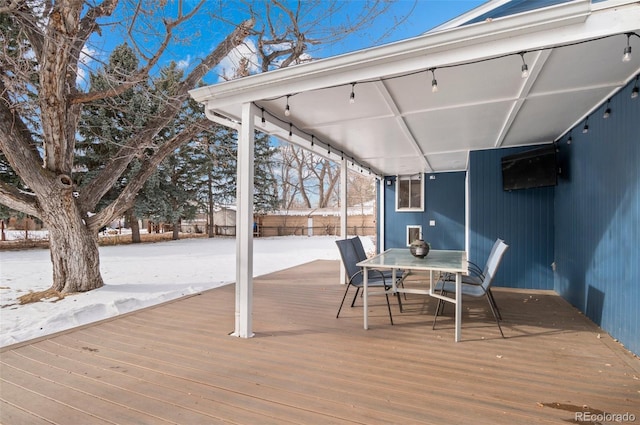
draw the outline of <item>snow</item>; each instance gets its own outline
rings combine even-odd
[[[17,298],[32,291],[40,291],[50,288],[52,273],[49,250],[39,249],[0,252],[0,347],[28,340],[118,315],[231,283],[235,281],[235,239],[225,238],[203,238],[143,244],[108,246],[100,247],[101,272],[105,283],[104,287],[84,293],[71,294],[60,300],[56,299],[22,305],[18,303]],[[338,260],[339,254],[334,241],[338,239],[334,236],[254,238],[254,277],[319,259]],[[367,251],[373,251],[373,244],[370,238],[364,237],[363,242]]]

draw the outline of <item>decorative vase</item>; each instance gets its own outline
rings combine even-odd
[[[423,258],[427,256],[429,252],[430,248],[429,244],[425,242],[425,241],[421,239],[417,239],[411,243],[410,247],[410,251],[412,255],[418,258]]]

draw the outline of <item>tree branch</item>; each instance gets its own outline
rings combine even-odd
[[[171,21],[164,21],[165,29],[165,36],[160,45],[152,56],[148,58],[144,55],[131,34],[131,29],[132,23],[129,30],[130,35],[130,39],[134,45],[139,55],[147,60],[146,65],[137,72],[126,79],[116,86],[110,87],[108,90],[78,94],[71,99],[71,104],[78,104],[113,97],[123,93],[130,88],[139,83],[147,79],[150,71],[158,62],[166,50],[173,38],[173,32],[176,27],[188,20],[205,4],[206,0],[201,0],[188,14],[183,15],[180,8],[180,12],[177,18]],[[93,25],[89,19],[86,24],[88,26]]]
[[[82,203],[88,210],[92,210],[105,193],[109,190],[125,170],[133,158],[140,154],[144,148],[151,145],[154,138],[162,128],[166,126],[180,109],[183,103],[188,97],[188,91],[196,85],[209,70],[227,56],[229,52],[243,41],[254,24],[254,20],[250,19],[239,26],[224,40],[197,66],[191,72],[178,86],[176,95],[170,99],[163,109],[156,114],[156,118],[150,122],[139,132],[131,136],[129,140],[120,150],[113,160],[89,183],[81,197]],[[159,163],[165,158],[161,158]]]
[[[14,187],[0,181],[0,203],[8,207],[22,212],[35,217],[41,218],[41,212],[35,195],[25,193]]]
[[[88,225],[96,229],[96,230],[108,223],[114,218],[122,215],[125,211],[133,206],[137,194],[142,188],[149,177],[153,174],[160,163],[170,154],[181,145],[195,138],[197,134],[214,125],[212,122],[205,118],[203,118],[161,145],[154,154],[144,160],[140,167],[140,171],[136,176],[132,178],[116,200],[98,213],[87,220]]]
[[[24,30],[27,37],[36,57],[41,57],[44,35],[39,27],[38,18],[35,14],[33,9],[24,1],[13,0],[7,5],[0,7],[0,13],[10,14],[18,23],[18,27]],[[50,5],[46,5],[48,6],[45,11],[49,9]]]
[[[46,172],[42,168],[42,159],[36,147],[30,131],[14,108],[9,98],[2,79],[0,79],[0,148],[6,157],[14,171],[21,176],[25,184],[30,187],[38,186],[47,183]]]

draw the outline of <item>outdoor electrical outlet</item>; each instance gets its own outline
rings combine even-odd
[[[435,224],[435,220],[431,220],[430,219],[429,224],[431,227],[435,227],[436,223]]]

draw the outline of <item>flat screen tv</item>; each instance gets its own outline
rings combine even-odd
[[[555,144],[539,148],[534,149],[503,157],[502,164],[503,190],[508,191],[522,189],[552,186],[557,185],[558,179],[558,167]]]

